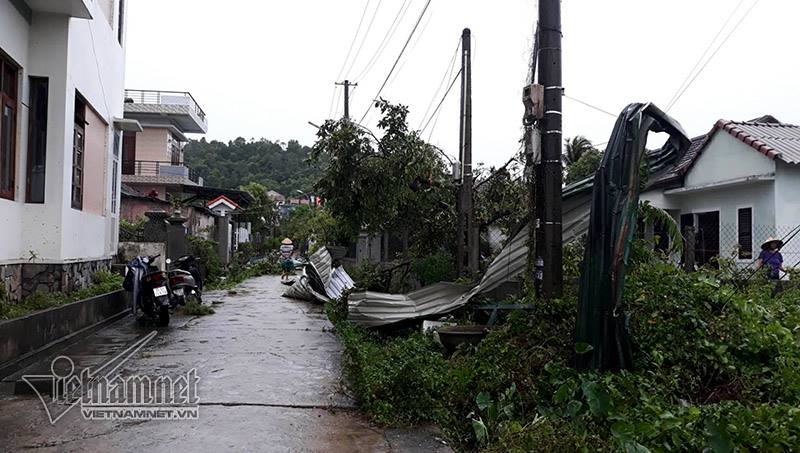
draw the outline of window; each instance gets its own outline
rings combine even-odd
[[[112,166],[111,196],[111,212],[112,214],[117,212],[118,194],[117,188],[118,184],[119,159],[120,153],[120,148],[122,145],[122,136],[120,131],[115,131],[114,136]]]
[[[85,119],[86,105],[80,95],[76,92],[75,102],[74,121],[73,148],[72,185],[71,200],[72,208],[82,210],[83,206],[84,170],[85,130]]]
[[[0,53],[0,197],[14,200],[16,161],[16,118],[18,83],[17,79],[18,67]]]
[[[43,77],[30,77],[29,116],[29,130],[27,176],[26,203],[44,203],[45,193],[46,150],[47,134],[48,106],[48,79]]]
[[[752,208],[742,208],[738,210],[738,240],[739,250],[738,255],[739,259],[752,259],[753,253],[753,238],[752,234],[753,230],[752,225]]]
[[[136,175],[136,132],[124,132],[122,142],[122,175]]]

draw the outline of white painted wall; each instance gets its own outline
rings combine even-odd
[[[800,225],[800,165],[795,165],[778,162],[777,166],[775,186],[775,215],[778,228],[778,236],[783,236],[796,226]],[[782,250],[784,257],[785,264],[790,267],[800,261],[800,235],[788,243]]]
[[[16,187],[15,194],[17,202],[0,198],[0,231],[2,235],[0,242],[0,263],[9,262],[11,257],[15,258],[22,255],[22,227],[23,209],[18,200],[24,199],[19,188],[24,188],[24,174],[20,169],[24,167],[19,164],[22,156],[18,152],[17,157]],[[28,24],[9,1],[0,2],[0,48],[20,65],[26,67],[27,61]],[[18,109],[18,129],[17,140],[18,146],[27,145],[27,136],[20,131],[27,130],[27,120],[24,108],[20,105]],[[27,97],[26,86],[22,86],[22,96]]]
[[[27,104],[29,92],[28,75],[49,77],[48,125],[45,204],[25,204],[25,198],[28,110],[21,104],[18,109],[18,129],[17,188],[15,202],[0,199],[0,231],[3,235],[0,245],[0,263],[27,262],[32,252],[40,262],[79,261],[108,258],[117,251],[118,215],[111,213],[114,127],[107,127],[106,156],[102,165],[105,174],[103,191],[104,208],[102,213],[92,214],[72,209],[70,203],[73,122],[75,90],[79,91],[107,124],[112,125],[114,118],[123,118],[123,102],[125,53],[117,38],[116,21],[110,22],[96,1],[88,3],[95,19],[87,20],[34,12],[30,25],[8,1],[0,1],[0,48],[22,66],[20,85],[22,94],[21,101]],[[112,191],[119,207],[119,185]],[[121,168],[117,168],[117,180],[119,184]],[[119,0],[112,0],[116,9]]]
[[[718,131],[703,151],[700,156],[686,176],[684,187],[695,187],[711,183],[757,175],[775,173],[775,162],[732,136],[724,131]]]

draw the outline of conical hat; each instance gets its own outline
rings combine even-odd
[[[761,248],[765,250],[769,248],[769,244],[774,243],[772,242],[777,243],[777,246],[779,249],[783,247],[784,244],[783,241],[777,238],[773,237],[769,237],[767,240],[762,243]]]
[[[288,238],[285,238],[281,243],[285,245],[289,245],[293,244],[292,240]]]

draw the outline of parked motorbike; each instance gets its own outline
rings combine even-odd
[[[172,293],[178,304],[185,305],[188,301],[195,300],[198,304],[202,303],[202,291],[203,281],[198,260],[193,255],[185,255],[176,259],[174,262],[169,259],[165,262],[173,267],[168,272],[169,282]]]
[[[146,317],[150,317],[158,326],[168,326],[170,317],[170,313],[174,306],[174,299],[169,284],[168,274],[154,265],[155,261],[160,255],[152,256],[138,256],[127,265],[127,270],[123,285],[124,289],[133,293],[134,305],[134,315],[140,309]]]

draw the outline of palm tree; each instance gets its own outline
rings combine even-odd
[[[586,152],[595,149],[590,140],[583,136],[578,135],[571,138],[565,139],[565,144],[563,158],[564,164],[568,166],[575,163]]]

